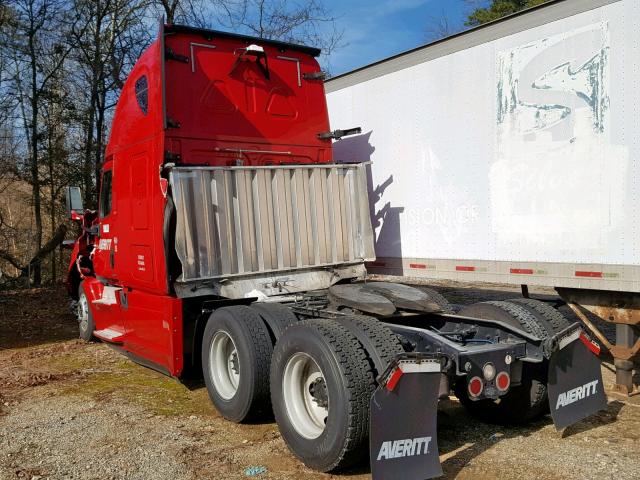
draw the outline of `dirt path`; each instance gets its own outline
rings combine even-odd
[[[266,472],[254,478],[277,479],[370,478],[367,468],[337,476],[316,473],[304,467],[288,452],[275,424],[237,425],[224,421],[212,407],[203,388],[189,389],[176,381],[136,365],[105,345],[77,340],[77,327],[62,290],[41,290],[0,293],[0,479],[248,479],[244,469],[252,466],[265,467]],[[569,478],[640,479],[640,407],[611,398],[608,410],[561,433],[556,432],[548,418],[523,428],[504,428],[483,424],[469,417],[455,400],[443,402],[439,410],[439,445],[446,478],[553,479]],[[508,288],[497,287],[488,292],[453,284],[440,284],[439,289],[454,302],[459,303],[509,296]],[[613,379],[611,372],[605,367],[605,382]]]

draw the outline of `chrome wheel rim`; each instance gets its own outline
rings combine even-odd
[[[240,367],[237,349],[230,335],[224,331],[218,331],[213,336],[210,347],[209,366],[212,381],[217,392],[224,400],[229,400],[234,397],[238,389],[240,374]]]
[[[329,399],[324,376],[318,365],[308,354],[300,352],[293,355],[286,364],[283,377],[283,396],[288,417],[295,430],[302,436],[308,439],[316,439],[324,432],[329,412]]]
[[[86,295],[82,292],[79,299],[77,306],[77,315],[79,323],[79,327],[81,331],[85,331],[88,329],[89,319],[89,310],[88,303]]]

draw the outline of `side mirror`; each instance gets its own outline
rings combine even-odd
[[[73,220],[77,220],[83,215],[84,211],[81,191],[79,187],[66,187],[66,206],[68,218],[70,218]]]
[[[61,244],[61,248],[66,249],[72,250],[74,248],[76,240],[64,240]]]

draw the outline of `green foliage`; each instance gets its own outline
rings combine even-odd
[[[497,20],[503,17],[517,12],[521,10],[539,5],[547,2],[550,0],[492,0],[490,5],[485,8],[477,8],[469,15],[465,25],[471,26],[475,26]]]

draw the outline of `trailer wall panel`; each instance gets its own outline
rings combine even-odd
[[[402,274],[458,279],[465,275],[493,281],[630,290],[639,291],[640,240],[638,234],[640,99],[640,1],[565,0],[332,79],[326,86],[332,128],[361,126],[364,134],[336,142],[334,152],[336,162],[371,161],[369,179],[370,209],[376,234],[377,269],[389,274],[390,268]],[[583,277],[579,272],[599,272],[597,276]],[[475,269],[464,271],[455,267],[468,265]],[[426,266],[411,269],[410,264]]]

